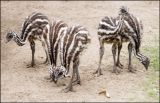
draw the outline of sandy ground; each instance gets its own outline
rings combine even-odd
[[[149,96],[142,85],[143,81],[151,74],[152,70],[146,71],[142,65],[138,61],[134,56],[133,59],[133,67],[138,71],[134,74],[128,72],[127,67],[128,63],[128,59],[127,44],[123,44],[121,55],[121,61],[124,66],[123,72],[118,75],[111,73],[113,62],[111,50],[111,45],[105,45],[105,54],[102,63],[103,76],[97,77],[92,74],[97,68],[98,64],[99,54],[98,50],[99,46],[97,36],[97,28],[98,24],[102,17],[107,16],[116,16],[121,5],[125,5],[130,8],[130,12],[137,16],[143,21],[144,27],[144,33],[142,43],[142,48],[150,47],[155,45],[153,41],[158,37],[159,29],[159,2],[143,1],[127,1],[123,2],[111,1],[80,1],[76,2],[72,1],[9,1],[2,1],[1,4],[1,102],[10,101],[14,102],[19,101],[29,101],[34,102],[39,101],[43,101],[47,102],[52,101],[67,101],[74,102],[78,101],[82,102],[101,101],[112,101],[114,102],[119,101],[123,102],[130,101],[159,101]],[[60,85],[63,83],[68,84],[69,78],[64,79],[59,81],[58,85],[48,81],[44,78],[49,75],[48,70],[48,65],[42,64],[45,59],[45,54],[43,50],[40,42],[36,41],[36,51],[35,60],[36,64],[37,64],[35,68],[26,68],[26,64],[30,64],[31,58],[31,52],[30,48],[29,43],[19,48],[13,41],[5,45],[5,38],[6,34],[9,30],[13,30],[20,33],[22,23],[26,17],[34,11],[41,12],[48,16],[51,19],[55,18],[63,20],[70,25],[80,24],[84,26],[89,30],[91,37],[92,41],[88,48],[81,57],[81,63],[79,69],[82,83],[81,87],[80,85],[73,86],[76,92],[63,93],[59,92],[65,87]],[[111,97],[112,98],[106,98],[105,96],[97,94],[106,87]],[[145,51],[141,50],[145,55]]]

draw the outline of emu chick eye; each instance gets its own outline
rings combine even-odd
[[[59,76],[63,74],[61,71],[58,75],[59,75]]]
[[[12,38],[12,35],[7,36],[10,38]]]
[[[86,44],[86,40],[82,40],[82,44]]]

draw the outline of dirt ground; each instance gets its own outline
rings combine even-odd
[[[115,1],[52,1],[2,1],[1,4],[1,101],[3,102],[10,101],[14,102],[19,101],[34,102],[38,101],[47,102],[54,101],[79,102],[89,102],[93,101],[114,102],[118,101],[125,102],[130,101],[134,102],[139,101],[144,101],[148,102],[155,101],[159,101],[154,98],[150,97],[144,88],[142,84],[146,79],[149,74],[150,76],[152,71],[150,68],[147,72],[139,61],[133,56],[133,67],[138,71],[135,73],[129,73],[127,69],[128,61],[128,56],[127,43],[123,45],[121,56],[121,62],[124,66],[124,68],[121,73],[122,74],[116,75],[111,72],[113,65],[113,59],[111,49],[111,44],[105,45],[105,52],[104,57],[102,63],[102,69],[103,75],[99,77],[92,74],[98,67],[99,53],[99,45],[97,37],[97,30],[98,24],[102,17],[107,16],[117,16],[120,6],[124,5],[128,7],[131,13],[139,17],[143,21],[144,27],[144,33],[142,41],[141,51],[147,55],[143,49],[147,47],[154,46],[154,39],[159,37],[159,1],[127,1],[123,2]],[[57,85],[52,82],[50,82],[45,79],[49,74],[48,69],[48,65],[42,64],[45,59],[45,54],[41,45],[39,41],[36,42],[36,52],[35,56],[36,68],[27,68],[26,65],[31,63],[31,52],[30,48],[29,43],[21,47],[17,46],[15,42],[10,42],[6,45],[5,40],[6,33],[10,30],[13,30],[19,33],[21,29],[21,26],[25,18],[34,11],[41,12],[50,18],[50,20],[54,18],[63,20],[70,25],[74,25],[79,24],[85,26],[89,30],[91,37],[92,41],[87,50],[83,53],[81,57],[81,61],[79,69],[82,83],[82,85],[77,85],[73,87],[76,92],[63,93],[59,92],[66,87],[61,85],[63,83],[68,84],[70,79],[68,78],[59,81]],[[107,98],[103,95],[99,95],[98,92],[102,91],[106,87],[111,97],[112,98]]]

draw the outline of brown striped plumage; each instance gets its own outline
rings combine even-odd
[[[48,60],[47,51],[46,42],[47,36],[49,33],[49,21],[47,17],[41,13],[33,13],[27,17],[22,26],[22,30],[20,35],[19,33],[19,35],[12,31],[8,33],[6,37],[7,41],[8,42],[13,39],[17,44],[17,45],[21,46],[25,45],[26,41],[28,40],[30,43],[31,48],[32,52],[32,58],[31,65],[28,67],[32,66],[33,67],[35,63],[34,62],[35,45],[35,42],[33,42],[37,39],[41,41],[46,54],[46,59],[45,64]]]
[[[72,61],[73,63],[73,71],[71,81],[68,86],[68,87],[64,89],[66,93],[67,92],[72,90],[73,77],[74,79],[75,75],[76,73],[76,79],[75,83],[80,83],[80,77],[78,72],[79,60],[79,55],[85,48],[90,39],[89,38],[88,32],[84,27],[80,26],[76,26],[68,27],[64,22],[60,21],[53,21],[51,28],[50,38],[49,51],[49,55],[51,62],[51,66],[50,71],[51,77],[54,82],[57,82],[58,79],[67,75],[70,69],[70,65]],[[60,58],[60,67],[57,63],[58,58]]]
[[[143,26],[141,21],[137,18],[128,12],[127,8],[125,7],[121,7],[120,10],[119,16],[115,18],[109,17],[104,17],[100,22],[98,29],[98,34],[100,45],[100,56],[99,65],[97,71],[94,73],[98,73],[99,75],[103,74],[101,72],[101,67],[100,69],[101,62],[104,52],[104,43],[113,43],[112,49],[113,57],[114,61],[113,72],[117,73],[121,72],[115,67],[117,66],[121,68],[123,68],[123,65],[120,63],[119,58],[120,52],[122,47],[122,43],[125,42],[129,42],[128,48],[129,54],[129,65],[128,67],[129,71],[134,72],[134,71],[131,65],[131,53],[133,49],[133,51],[135,55],[145,67],[147,69],[148,69],[149,61],[148,57],[145,56],[141,54],[139,50],[140,48],[141,42],[141,38],[143,31]],[[117,46],[118,48],[118,53],[117,62],[115,59]]]

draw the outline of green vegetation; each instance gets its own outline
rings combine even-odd
[[[145,86],[145,91],[147,91],[148,95],[153,98],[158,102],[159,100],[159,69],[160,71],[159,66],[159,39],[158,41],[156,37],[155,39],[155,45],[150,47],[146,47],[144,50],[147,54],[148,56],[149,54],[150,60],[150,65],[149,69],[151,69],[149,73],[149,75],[147,75],[147,78],[144,84],[145,85],[144,88]]]
[[[145,51],[149,53],[146,54],[149,54],[150,60],[150,67],[156,70],[157,71],[159,71],[159,47],[157,46],[158,47],[154,47],[146,48]]]
[[[144,82],[145,87],[144,85],[145,89],[146,92],[147,90],[148,95],[153,98],[156,100],[154,101],[159,101],[159,80],[158,76],[159,78],[159,73],[158,72],[154,73],[156,72],[151,72],[153,73],[149,73],[151,74],[147,76],[147,79],[145,83]]]

